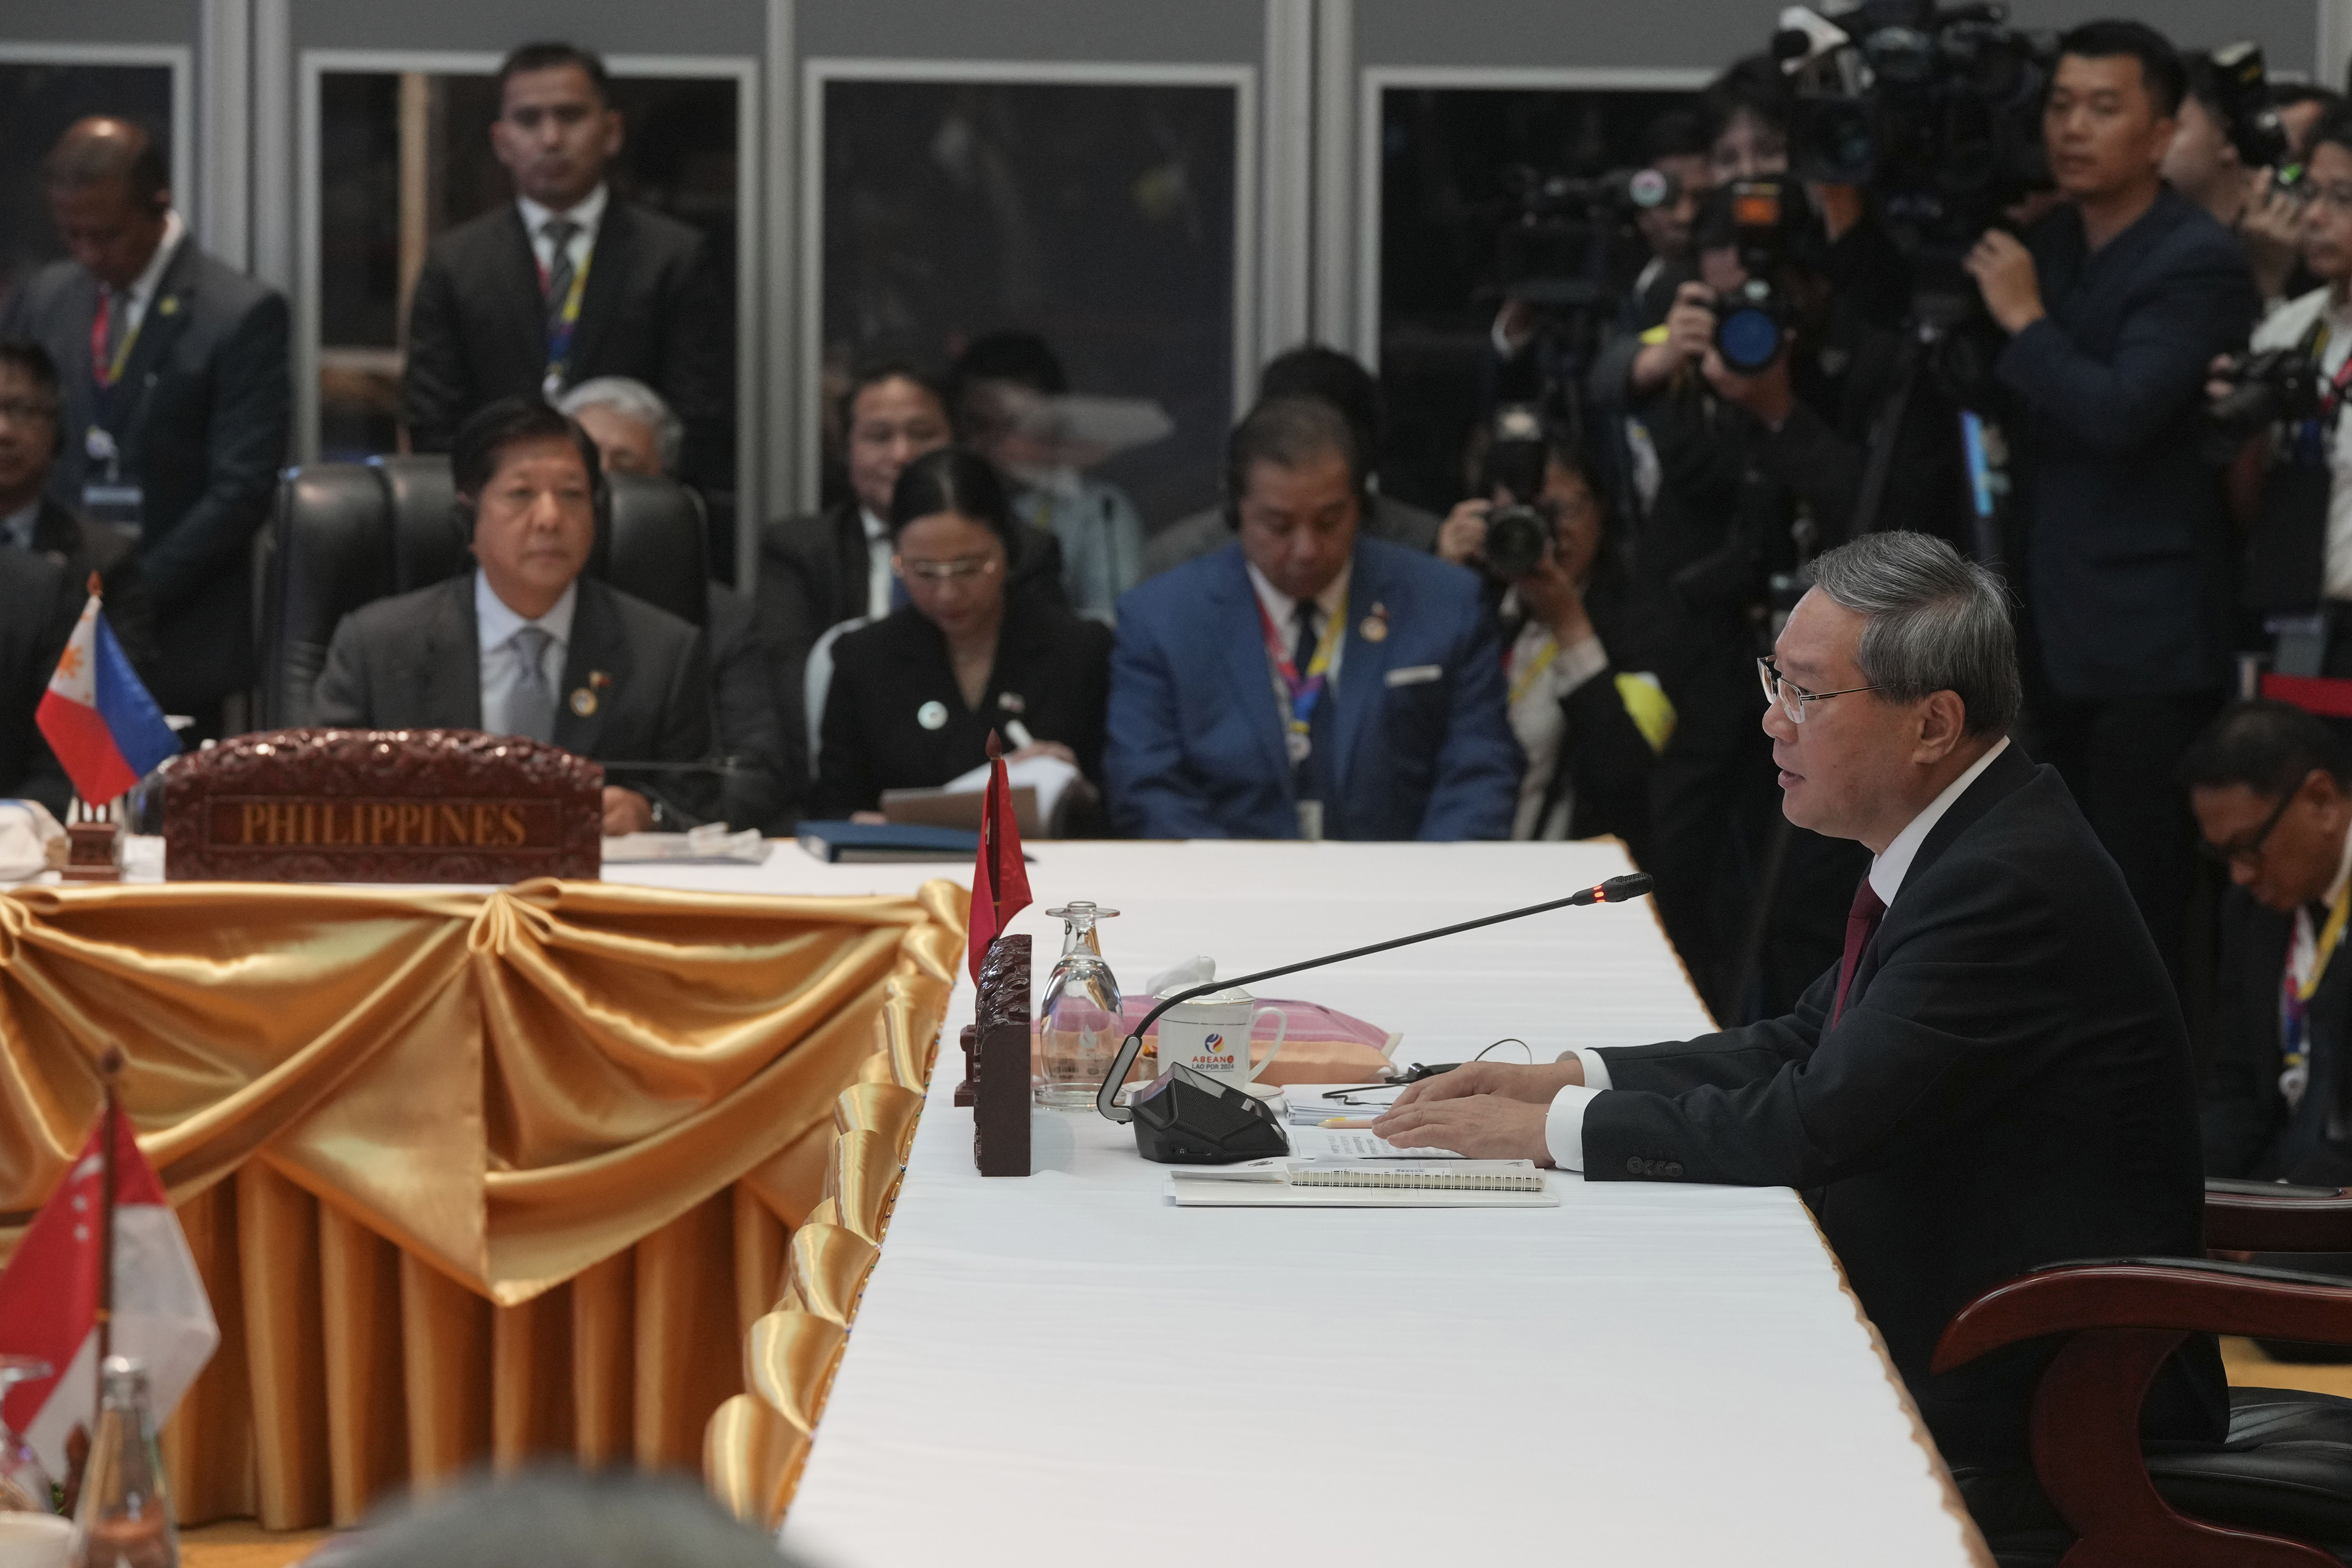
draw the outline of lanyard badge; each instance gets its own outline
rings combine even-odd
[[[1257,605],[1269,659],[1275,673],[1275,686],[1286,717],[1286,744],[1291,763],[1296,765],[1311,754],[1311,719],[1328,683],[1328,672],[1346,626],[1347,606],[1344,593],[1322,630],[1306,672],[1302,676],[1262,601]]]

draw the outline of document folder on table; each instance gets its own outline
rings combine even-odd
[[[1469,1207],[1551,1207],[1561,1201],[1529,1162],[1281,1162],[1269,1160],[1246,1166],[1171,1173],[1166,1191],[1179,1206]]]
[[[969,860],[976,857],[980,837],[976,831],[898,824],[873,825],[834,821],[802,823],[797,836],[802,847],[814,858],[835,863],[928,860]]]

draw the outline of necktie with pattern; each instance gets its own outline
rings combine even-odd
[[[1886,908],[1865,876],[1859,885],[1848,918],[1832,1023],[1833,1026],[1839,1019],[1862,954],[1879,927]]]
[[[580,231],[580,226],[566,218],[556,216],[547,219],[540,231],[551,245],[545,302],[545,321],[548,342],[551,344],[561,337],[565,305],[576,273],[568,245]]]
[[[517,676],[509,699],[509,728],[511,733],[551,743],[556,717],[555,695],[545,670],[544,654],[553,641],[551,634],[536,626],[524,626],[515,632],[508,644],[518,663]]]

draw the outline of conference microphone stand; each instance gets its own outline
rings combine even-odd
[[[1122,1042],[1119,1051],[1098,1089],[1096,1101],[1098,1113],[1116,1123],[1133,1121],[1132,1110],[1113,1102],[1151,1026],[1171,1007],[1224,989],[1249,984],[1560,909],[1625,901],[1649,894],[1654,882],[1650,874],[1638,872],[1614,878],[1561,899],[1237,976],[1202,984],[1160,1000]]]

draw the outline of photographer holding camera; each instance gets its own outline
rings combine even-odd
[[[1500,601],[1510,724],[1528,758],[1511,837],[1544,840],[1616,835],[1641,865],[1649,855],[1649,773],[1675,719],[1654,675],[1619,673],[1610,649],[1622,644],[1625,592],[1620,552],[1610,538],[1609,507],[1590,464],[1531,405],[1501,407],[1477,444],[1474,495],[1454,507],[1446,526],[1455,539],[1473,542],[1462,559],[1481,572]]]
[[[2179,127],[2159,165],[2166,183],[2239,235],[2263,300],[2272,306],[2283,299],[2296,264],[2299,197],[2275,177],[2279,170],[2300,159],[2292,150],[2280,113],[2273,106],[2259,49],[2239,43],[2214,53],[2189,50],[2181,57],[2188,91],[2179,109]]]
[[[2169,968],[2179,973],[2192,855],[2191,821],[2172,769],[2220,703],[2229,668],[2229,538],[2216,468],[2198,437],[2202,386],[2212,357],[2246,342],[2259,302],[2242,248],[2229,230],[2164,183],[2158,172],[2186,90],[2179,53],[2157,32],[2137,21],[2096,21],[2065,34],[2042,114],[2042,141],[2063,204],[2020,238],[1989,230],[1966,258],[1990,316],[2008,335],[1994,373],[2015,405],[2003,425],[2018,450],[2036,754],[2055,764],[2126,879]]]
[[[2308,197],[2299,215],[2300,258],[2321,286],[2279,307],[2255,330],[2247,355],[2215,360],[2211,415],[2225,445],[2244,441],[2231,488],[2232,506],[2249,536],[2243,600],[2252,608],[2305,618],[2316,609],[2319,623],[2307,627],[2285,621],[2276,662],[2283,673],[2352,677],[2352,444],[2342,417],[2347,384],[2352,382],[2352,108],[2338,107],[2321,120],[2307,153]]]

